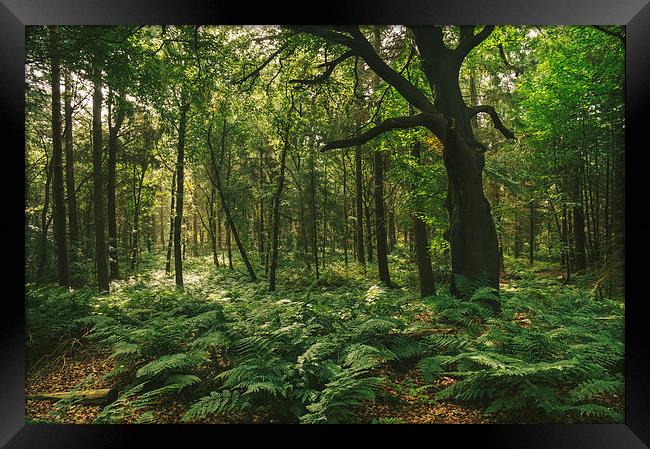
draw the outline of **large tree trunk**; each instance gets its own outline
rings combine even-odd
[[[51,164],[53,168],[53,180],[54,234],[56,245],[58,277],[58,285],[69,285],[69,263],[66,230],[66,218],[63,171],[62,150],[61,100],[60,87],[60,60],[58,43],[59,39],[57,26],[51,26],[50,31],[51,80],[52,94],[51,104],[52,116],[52,135],[53,147]]]
[[[356,238],[356,250],[357,260],[361,265],[365,266],[364,242],[363,221],[363,187],[362,168],[361,149],[359,144],[355,148],[355,173],[356,193],[355,197],[356,209],[355,232]]]
[[[420,292],[422,297],[427,297],[436,293],[434,280],[429,251],[429,247],[427,235],[426,225],[420,217],[421,209],[417,203],[415,213],[412,214],[415,242],[415,249],[417,260],[419,279]],[[416,141],[411,153],[419,165],[420,162],[420,142]]]
[[[391,285],[387,256],[387,236],[385,220],[384,188],[384,154],[380,151],[375,151],[374,156],[374,180],[375,184],[374,189],[375,215],[375,220],[377,255],[379,278],[385,285],[390,287]]]
[[[476,149],[467,145],[454,127],[450,127],[444,149],[444,158],[448,176],[448,188],[447,207],[449,215],[449,228],[445,235],[451,246],[452,266],[451,292],[455,297],[465,297],[468,292],[459,288],[458,282],[461,277],[471,285],[486,284],[498,290],[500,263],[496,231],[492,218],[489,204],[484,196],[482,183],[483,157]],[[500,305],[496,302],[492,304],[495,311],[500,310]]]
[[[483,192],[482,175],[486,147],[475,140],[470,120],[478,113],[488,113],[495,127],[508,139],[515,135],[504,126],[493,107],[487,105],[468,108],[461,93],[458,79],[462,62],[470,52],[490,35],[495,26],[486,26],[475,34],[475,26],[460,26],[457,46],[452,49],[445,44],[442,27],[410,27],[420,58],[420,62],[436,102],[431,102],[425,93],[386,63],[381,57],[378,44],[373,48],[360,28],[348,26],[345,30],[310,27],[305,30],[329,41],[346,46],[352,51],[347,54],[361,56],[369,67],[400,94],[413,108],[422,111],[414,116],[390,118],[356,136],[328,143],[322,149],[342,148],[362,144],[391,129],[406,129],[422,126],[426,127],[444,143],[444,161],[448,176],[448,192],[447,205],[450,227],[446,234],[451,246],[452,258],[452,271],[451,290],[455,296],[464,297],[469,294],[468,289],[460,289],[457,281],[463,278],[472,286],[488,285],[499,291],[499,258],[497,237],[489,206]],[[497,313],[501,308],[496,299],[491,306]],[[375,29],[376,42],[378,33]]]
[[[101,121],[102,103],[102,77],[101,68],[95,66],[94,71],[93,112],[92,128],[93,130],[93,177],[94,183],[93,192],[95,236],[95,252],[97,272],[98,287],[100,291],[109,291],[109,279],[105,228],[104,205],[103,182],[102,159],[103,145]]]
[[[118,250],[116,208],[116,177],[117,137],[125,117],[124,98],[124,92],[119,97],[115,122],[109,127],[108,158],[107,195],[108,241],[109,262],[110,274],[110,279],[118,279],[120,275],[119,273]],[[111,112],[109,109],[109,121],[111,118]]]
[[[174,260],[176,288],[183,288],[182,256],[181,243],[182,224],[183,214],[184,186],[184,149],[187,115],[189,104],[186,103],[181,106],[180,115],[179,138],[178,143],[176,171],[177,172],[176,207],[174,226]]]
[[[497,235],[489,204],[484,194],[482,175],[484,164],[483,150],[479,148],[473,134],[471,122],[472,115],[463,100],[458,81],[460,66],[463,60],[447,53],[427,52],[425,47],[422,63],[428,78],[437,94],[436,105],[448,121],[446,132],[443,140],[444,150],[444,163],[448,177],[447,207],[449,215],[449,228],[446,233],[446,238],[450,242],[452,261],[452,277],[449,289],[455,297],[465,298],[472,289],[460,288],[459,283],[461,278],[472,287],[486,285],[499,290],[500,262]],[[500,304],[494,300],[490,305],[496,313],[500,311]]]
[[[79,242],[79,223],[74,174],[73,132],[73,125],[72,120],[73,116],[72,99],[72,86],[70,72],[67,70],[64,76],[65,90],[65,104],[64,108],[65,118],[65,161],[66,183],[66,191],[68,210],[68,224],[70,241],[70,245],[74,258]]]

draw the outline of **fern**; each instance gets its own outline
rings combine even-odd
[[[250,403],[236,391],[232,392],[225,390],[220,392],[213,392],[209,395],[202,398],[191,406],[183,416],[182,421],[187,422],[191,422],[206,418],[212,415],[220,413],[229,413],[235,411],[245,411],[250,407]]]
[[[202,360],[202,355],[195,353],[190,354],[186,353],[179,353],[162,356],[140,368],[136,373],[137,378],[150,378],[175,371],[179,371],[191,368]]]

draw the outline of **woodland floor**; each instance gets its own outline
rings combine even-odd
[[[405,374],[391,373],[393,384],[386,392],[392,400],[369,402],[363,405],[359,411],[360,422],[428,424],[482,424],[495,422],[494,418],[489,418],[479,410],[460,406],[452,403],[434,403],[428,396],[414,395],[408,391],[423,384],[416,371],[411,371]],[[25,395],[31,395],[41,392],[69,391],[81,385],[88,389],[111,388],[117,385],[102,379],[114,366],[115,362],[110,357],[110,352],[98,350],[87,344],[81,344],[70,341],[69,344],[75,346],[69,352],[49,361],[39,368],[31,370],[27,375]],[[60,409],[54,401],[26,400],[26,419],[41,422],[52,422],[74,424],[90,424],[97,416],[103,407],[96,405],[73,404]],[[171,401],[160,401],[155,413],[155,423],[177,423],[191,402]],[[236,422],[245,423],[260,423],[269,422],[265,416],[239,416]],[[441,386],[454,381],[450,378],[444,378],[441,382]],[[221,422],[213,420],[209,423],[227,423],[232,421]]]
[[[442,376],[433,388],[425,389],[419,388],[426,384],[414,364],[407,365],[399,369],[387,366],[382,368],[382,375],[389,381],[382,386],[383,390],[375,401],[365,401],[356,409],[356,423],[466,424],[537,421],[537,417],[529,415],[524,418],[510,414],[485,414],[479,405],[475,407],[434,399],[436,392],[458,380],[453,377]],[[111,356],[111,350],[88,339],[86,335],[70,337],[64,335],[58,343],[52,344],[49,352],[41,356],[26,374],[26,395],[47,392],[59,392],[79,389],[112,388],[119,391],[127,385],[128,379],[118,376],[104,378],[116,365],[116,359]],[[62,405],[51,401],[26,400],[26,419],[32,422],[92,423],[103,408],[96,405],[68,404]],[[152,285],[173,287],[173,276],[165,275],[164,270],[160,270],[161,256],[157,255],[148,260],[135,276],[113,283],[112,288],[118,290],[137,284],[147,287]],[[172,399],[163,397],[157,401],[153,411],[153,423],[178,423],[183,414],[195,400],[180,395]],[[186,264],[185,279],[186,291],[205,291],[214,284],[213,269],[206,270],[204,265],[209,263],[208,257]],[[278,423],[277,419],[270,415],[238,412],[202,421],[208,423]],[[540,288],[550,282],[561,284],[564,273],[556,266],[542,264],[534,270],[534,276],[546,281]],[[222,277],[216,292],[207,296],[207,300],[228,300],[228,285],[223,284],[224,279],[240,282],[241,277]],[[505,275],[501,283],[501,291],[517,290],[517,276]],[[622,396],[614,394],[602,399],[611,406],[622,410]],[[395,275],[401,285],[413,284],[413,272]],[[370,270],[367,277],[355,275],[363,290],[373,283]],[[516,313],[511,319],[525,327],[529,321],[524,313]],[[278,288],[290,291],[297,288],[294,278]],[[425,312],[414,319],[426,322],[430,319],[430,313]],[[416,289],[404,287],[405,295],[416,295]],[[134,416],[124,421],[136,423],[138,417]],[[280,279],[290,271],[278,273]]]

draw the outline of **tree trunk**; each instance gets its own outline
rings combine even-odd
[[[41,281],[44,275],[47,258],[47,235],[51,218],[48,221],[47,214],[49,208],[51,183],[53,172],[53,167],[51,161],[46,164],[46,178],[44,196],[44,204],[41,213],[41,227],[39,239],[39,253],[37,271],[36,277],[38,281]]]
[[[108,244],[110,275],[110,279],[118,279],[120,275],[119,273],[118,250],[116,210],[116,174],[117,138],[125,116],[124,99],[124,93],[121,93],[117,105],[117,110],[115,123],[109,127],[108,159],[107,194],[108,198],[107,203],[108,233]],[[111,112],[109,109],[109,120],[111,116]]]
[[[192,222],[193,234],[192,245],[193,243],[192,253],[193,257],[198,257],[198,221],[196,211],[196,205],[195,208],[193,212],[193,218]]]
[[[161,198],[159,210],[159,236],[161,247],[161,248],[165,249],[165,236],[164,215],[164,204],[162,198]]]
[[[312,243],[312,252],[313,254],[316,278],[319,279],[319,270],[318,247],[317,222],[316,209],[316,188],[315,175],[314,156],[312,152],[310,155],[310,180],[309,184],[310,194],[311,223]]]
[[[574,234],[575,256],[575,272],[583,271],[586,267],[585,240],[585,231],[583,209],[581,204],[576,203],[573,207],[573,228]],[[576,178],[574,188],[574,192],[578,197],[580,192],[579,188],[578,181]]]
[[[264,188],[263,173],[264,175],[263,166],[264,161],[262,148],[260,145],[259,156],[259,218],[258,241],[258,251],[261,265],[265,264],[265,240],[264,236],[265,232],[264,217],[265,212],[264,207],[264,199],[263,192]]]
[[[80,238],[79,235],[79,223],[74,174],[73,130],[72,90],[70,72],[67,70],[64,76],[65,90],[65,104],[64,108],[65,118],[65,161],[66,183],[66,190],[68,210],[68,222],[70,242],[73,257],[76,257],[76,252],[78,248]]]
[[[435,94],[435,103],[431,102],[425,93],[386,63],[380,55],[379,44],[374,50],[361,30],[355,27],[347,27],[348,35],[342,38],[338,32],[328,33],[318,29],[310,32],[333,42],[341,43],[351,49],[354,54],[361,56],[373,72],[397,90],[410,105],[422,112],[416,116],[392,118],[357,136],[326,144],[322,149],[341,148],[365,143],[389,129],[406,129],[422,126],[426,127],[444,143],[444,162],[448,177],[448,194],[446,204],[449,215],[449,228],[445,235],[451,246],[452,258],[451,292],[458,297],[465,297],[468,293],[466,289],[459,289],[458,280],[465,278],[471,286],[488,285],[498,291],[499,285],[499,256],[496,232],[489,205],[483,193],[482,176],[486,146],[475,140],[470,119],[478,113],[489,113],[495,126],[506,138],[513,138],[514,134],[505,127],[492,107],[468,108],[461,93],[458,79],[462,63],[471,50],[480,44],[492,33],[494,26],[486,26],[475,34],[475,26],[461,26],[457,46],[451,50],[445,43],[443,29],[429,26],[425,27],[416,26],[410,27],[420,58],[421,66],[431,89]],[[491,306],[497,314],[501,309],[497,300]]]
[[[139,218],[139,211],[136,206],[134,214],[134,222],[133,226],[134,226],[132,234],[132,242],[130,262],[130,267],[133,271],[136,268],[139,250],[139,225],[140,227]]]
[[[384,154],[379,151],[374,151],[374,180],[375,184],[374,189],[375,215],[375,220],[377,255],[379,278],[386,286],[391,287],[387,256],[387,236],[385,220],[384,188]]]
[[[389,208],[388,218],[389,240],[389,251],[392,252],[396,244],[396,239],[395,214],[394,206]]]
[[[228,267],[231,271],[233,269],[232,256],[231,234],[231,230],[235,229],[234,228],[234,227],[230,225],[230,220],[228,220],[228,223],[226,227],[226,242],[228,261]]]
[[[229,263],[229,268],[233,269],[232,262],[231,231],[241,256],[244,262],[250,277],[253,282],[257,282],[257,278],[238,233],[229,207],[229,203],[225,195],[221,181],[220,168],[216,161],[216,157],[210,140],[210,136],[208,136],[208,143],[212,160],[213,181],[219,194],[222,208],[226,216],[227,225],[226,230],[226,241]],[[222,131],[221,142],[221,147],[222,157],[225,150],[225,145],[226,123],[224,118],[224,123]]]
[[[323,202],[324,206],[322,215],[323,219],[323,228],[322,251],[322,256],[321,261],[322,265],[322,269],[325,270],[326,253],[327,243],[327,225],[328,221],[327,194],[327,187],[326,182],[327,178],[327,174],[326,169],[323,178],[323,196],[324,194]]]
[[[485,283],[495,289],[499,288],[500,263],[496,231],[492,218],[489,204],[485,198],[482,185],[483,155],[460,139],[451,121],[444,152],[444,156],[449,182],[447,204],[450,226],[446,233],[452,249],[452,270],[451,293],[460,298],[466,295],[458,288],[457,277],[461,276],[471,283]],[[494,301],[491,305],[496,312],[500,311],[500,304]]]
[[[95,239],[95,253],[97,272],[98,287],[100,291],[109,291],[109,279],[105,228],[104,205],[102,159],[103,145],[101,120],[102,104],[102,77],[101,68],[95,66],[94,71],[93,112],[93,118],[92,122],[93,134],[93,176],[94,184],[93,191]]]
[[[213,258],[213,262],[216,267],[219,267],[219,263],[217,241],[217,223],[215,209],[215,204],[216,188],[213,184],[211,187],[210,203],[209,226],[210,231],[209,234]]]
[[[533,266],[534,260],[534,228],[535,220],[534,222],[535,206],[534,201],[531,199],[529,203],[529,264]]]
[[[562,211],[562,232],[563,240],[562,257],[562,261],[566,269],[566,276],[565,283],[568,283],[570,280],[571,269],[571,265],[569,257],[569,235],[568,228],[567,224],[568,220],[567,208],[565,204],[563,204]]]
[[[347,151],[346,149],[342,156],[343,170],[343,235],[344,261],[346,268],[348,265],[348,242],[349,238],[348,233],[348,220],[347,197]]]
[[[355,172],[356,194],[356,215],[355,228],[357,262],[365,267],[364,241],[363,222],[363,186],[362,169],[361,148],[359,144],[355,148]]]
[[[187,115],[189,107],[189,103],[184,103],[181,107],[180,113],[179,136],[177,154],[177,162],[176,166],[177,176],[176,210],[174,226],[174,260],[176,288],[183,288],[183,281],[181,243],[182,224],[183,214],[184,186],[184,149]]]
[[[166,266],[165,268],[166,274],[170,274],[171,270],[171,258],[173,242],[175,219],[175,199],[176,177],[176,172],[174,169],[172,176],[171,194],[170,217],[170,225],[166,258]]]
[[[284,186],[285,176],[285,169],[286,157],[289,145],[289,128],[287,124],[287,128],[283,146],[280,158],[279,175],[277,188],[273,200],[273,214],[272,237],[272,248],[271,263],[269,277],[269,291],[275,291],[276,285],[276,274],[278,259],[279,227],[280,221],[280,204],[282,191]]]
[[[500,272],[504,273],[505,269],[504,262],[504,240],[503,219],[501,209],[501,188],[498,183],[494,183],[494,205],[496,209],[497,236],[499,244]]]
[[[518,215],[515,217],[514,226],[514,247],[513,245],[514,255],[515,259],[519,258],[521,247],[520,229]]]
[[[422,297],[432,296],[436,294],[434,280],[429,251],[429,247],[427,235],[426,225],[420,217],[421,210],[419,204],[416,204],[415,211],[412,216],[415,240],[415,248],[417,260],[419,279],[420,292]],[[411,153],[419,165],[420,162],[420,142],[416,141]]]
[[[56,245],[58,280],[59,285],[70,285],[68,252],[66,230],[66,218],[62,152],[61,96],[60,91],[60,68],[58,27],[53,25],[50,29],[51,82],[52,92],[51,106],[52,114],[52,135],[53,147],[51,164],[53,168],[53,182],[54,234]]]
[[[369,263],[373,263],[373,254],[374,252],[372,242],[372,228],[371,215],[370,208],[364,203],[365,220],[366,226],[366,239],[367,259]]]
[[[146,159],[141,165],[141,171],[139,179],[135,178],[136,170],[134,167],[134,186],[133,191],[134,213],[134,223],[132,233],[132,242],[130,264],[131,269],[135,269],[137,265],[138,259],[140,252],[140,236],[141,232],[140,227],[141,203],[141,193],[148,164],[148,160]]]
[[[462,33],[468,29],[461,29],[461,47],[462,51],[448,51],[442,42],[442,32],[436,30],[438,43],[429,42],[425,29],[414,29],[416,41],[422,55],[422,67],[432,88],[437,94],[435,105],[448,121],[443,138],[444,152],[444,163],[448,177],[448,192],[446,205],[449,213],[449,228],[445,235],[450,244],[452,259],[452,275],[450,290],[454,296],[464,298],[469,292],[459,289],[458,280],[463,277],[473,286],[486,284],[498,291],[500,267],[497,235],[489,204],[484,194],[482,178],[485,148],[481,148],[474,136],[470,120],[474,116],[464,102],[458,81],[460,69],[465,56],[480,40],[476,36],[466,37]],[[494,300],[490,305],[495,312],[500,312],[500,303]],[[512,133],[502,127],[502,131],[512,137]]]

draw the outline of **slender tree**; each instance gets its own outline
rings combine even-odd
[[[355,224],[356,246],[357,262],[363,266],[365,266],[364,244],[363,221],[363,186],[362,167],[361,148],[359,144],[355,148],[355,193],[356,217]]]
[[[174,262],[176,287],[182,289],[183,287],[183,271],[181,245],[181,239],[183,215],[184,189],[184,167],[185,159],[184,155],[185,145],[185,136],[187,124],[187,116],[190,106],[188,99],[182,99],[179,110],[180,114],[178,133],[177,158],[176,167],[177,178],[176,197],[176,206],[174,226]]]
[[[116,163],[118,140],[118,135],[125,117],[125,97],[123,91],[118,97],[114,124],[111,123],[112,91],[109,94],[109,127],[107,181],[107,207],[108,229],[108,243],[110,279],[118,279],[120,275],[119,273],[118,250],[116,207]]]
[[[66,70],[64,76],[65,93],[64,97],[65,133],[64,131],[65,143],[65,162],[66,184],[66,191],[68,211],[68,225],[70,241],[70,247],[74,255],[79,244],[79,224],[76,189],[75,187],[74,166],[73,129],[73,113],[72,100],[73,96],[71,74],[70,70]]]
[[[95,235],[95,253],[97,272],[97,277],[98,287],[100,291],[109,291],[109,278],[107,253],[105,233],[104,196],[103,182],[104,182],[102,162],[103,156],[103,143],[101,113],[102,115],[102,71],[100,66],[96,62],[93,72],[93,117],[92,121],[93,139],[93,188]]]
[[[421,217],[422,212],[419,199],[416,195],[415,203],[416,202],[415,210],[412,216],[413,226],[415,241],[415,248],[419,278],[420,293],[422,297],[433,295],[436,293],[434,280],[429,251],[429,246],[426,225]],[[420,161],[420,142],[418,139],[415,143],[411,151],[412,156],[419,165]]]
[[[60,76],[60,62],[59,33],[57,25],[49,28],[50,44],[51,70],[51,82],[52,94],[51,98],[52,116],[52,153],[53,181],[52,186],[53,190],[54,222],[54,234],[56,245],[58,276],[59,285],[70,285],[68,252],[66,232],[66,218],[64,188],[62,143]]]
[[[384,164],[385,157],[383,152],[379,151],[374,151],[374,192],[375,214],[375,228],[378,268],[380,281],[387,286],[392,286],[390,279],[387,256],[387,236],[385,220],[384,185]]]
[[[291,109],[290,109],[285,126],[285,131],[282,138],[283,142],[280,158],[278,181],[275,193],[273,199],[273,211],[272,238],[272,248],[271,263],[269,275],[269,291],[275,291],[276,285],[276,273],[278,261],[278,249],[280,221],[280,207],[281,197],[285,181],[285,174],[286,158],[289,145],[289,135],[291,123]]]

